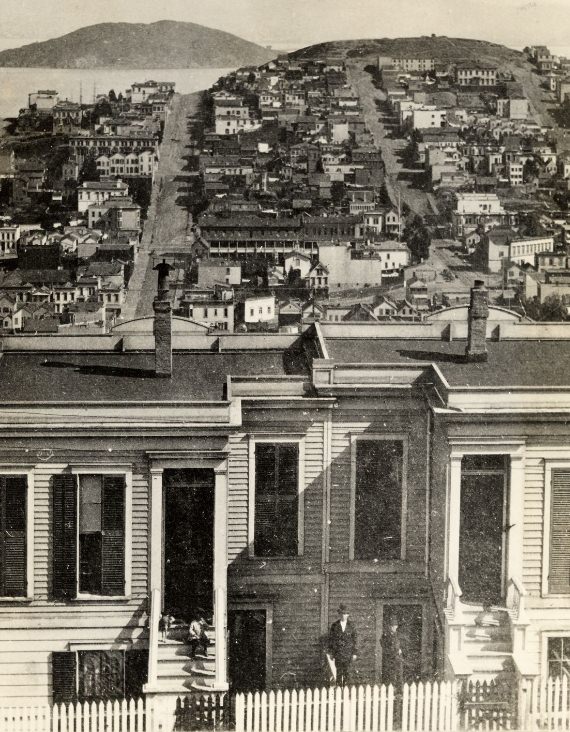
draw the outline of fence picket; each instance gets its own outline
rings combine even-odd
[[[321,697],[323,700],[320,716],[320,732],[326,732],[326,730],[334,728],[334,688],[329,686],[328,692],[323,688]],[[326,696],[326,704],[324,702]]]
[[[315,688],[313,691],[311,729],[314,732],[319,732],[319,715],[321,704],[321,692],[319,688]]]
[[[283,732],[290,732],[290,721],[291,703],[290,692],[287,688],[284,693],[283,710]]]
[[[390,684],[388,688],[387,701],[387,722],[386,726],[387,732],[392,732],[394,727],[394,687]]]
[[[370,732],[371,727],[372,690],[370,685],[366,685],[364,692],[364,712],[363,725],[362,729],[366,732]]]
[[[297,726],[298,714],[298,697],[297,690],[293,689],[291,693],[291,699],[290,722],[290,732],[297,732],[298,728]]]
[[[307,708],[308,704],[307,699],[308,694],[312,691],[309,689],[306,690],[302,689],[299,692],[298,701],[299,699],[299,714],[297,724],[297,729],[302,732],[306,729],[305,724],[305,717],[307,713]]]
[[[357,688],[353,686],[349,688],[350,702],[349,729],[351,732],[357,729],[357,706],[358,702],[357,695]]]

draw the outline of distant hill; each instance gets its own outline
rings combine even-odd
[[[85,27],[57,38],[0,52],[0,67],[103,68],[209,68],[237,67],[262,64],[274,57],[277,53],[231,34],[192,23],[172,21],[161,21],[149,24],[129,23],[104,23]]]
[[[499,64],[523,64],[525,56],[521,53],[498,44],[473,39],[451,38],[444,36],[422,36],[409,38],[385,38],[327,42],[303,48],[290,55],[295,58],[313,58],[325,55],[340,55],[350,58],[372,57],[380,55],[391,56],[416,54],[430,56],[445,62],[461,59],[470,59]]]

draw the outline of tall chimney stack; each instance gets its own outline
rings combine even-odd
[[[468,312],[468,343],[466,348],[465,355],[467,362],[487,362],[488,354],[486,347],[486,328],[489,311],[488,304],[488,292],[482,280],[476,280],[471,290],[470,301]]]
[[[169,298],[170,283],[169,276],[173,267],[164,260],[153,268],[158,274],[158,292],[153,302],[154,318],[154,325],[153,329],[155,341],[155,376],[169,379],[172,375],[172,307]]]

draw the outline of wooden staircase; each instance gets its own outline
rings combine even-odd
[[[506,678],[514,675],[514,668],[512,656],[513,649],[509,617],[506,608],[492,608],[486,612],[482,606],[472,606],[464,605],[462,611],[464,622],[462,637],[462,650],[472,670],[472,680],[491,681],[498,678]]]
[[[191,646],[187,643],[188,631],[188,625],[179,625],[170,630],[165,641],[161,638],[158,643],[157,672],[156,683],[154,689],[157,693],[172,694],[183,694],[195,691],[212,691],[215,677],[215,667],[216,659],[214,626],[209,626],[206,630],[210,643],[206,656],[201,646],[193,659],[191,656]]]

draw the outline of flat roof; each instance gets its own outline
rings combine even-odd
[[[570,386],[570,372],[565,366],[570,360],[570,341],[487,341],[488,361],[484,363],[467,363],[464,359],[466,341],[460,340],[451,342],[423,339],[326,338],[326,344],[330,358],[343,363],[393,363],[402,364],[435,363],[451,386],[489,387],[498,386]]]
[[[173,353],[173,375],[171,379],[156,378],[154,374],[154,352],[104,353],[66,352],[24,353],[20,352],[4,353],[0,358],[0,380],[4,402],[69,402],[142,401],[146,402],[175,401],[218,401],[224,399],[224,388],[228,375],[239,376],[279,376],[308,374],[308,363],[299,350],[282,350],[222,353],[202,352]]]

